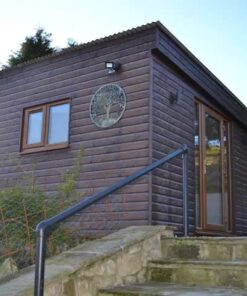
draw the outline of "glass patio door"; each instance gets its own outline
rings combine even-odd
[[[229,123],[222,116],[203,105],[204,104],[196,103],[195,136],[195,169],[196,191],[195,199],[196,203],[196,220],[197,228],[208,231],[216,230],[217,231],[230,231],[230,199],[229,190],[230,186],[229,169]]]

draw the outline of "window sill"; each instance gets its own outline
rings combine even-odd
[[[60,143],[62,144],[48,145],[44,147],[30,148],[29,149],[27,148],[23,149],[20,153],[22,155],[34,153],[39,152],[43,152],[55,150],[65,149],[69,147],[69,144],[67,143]]]

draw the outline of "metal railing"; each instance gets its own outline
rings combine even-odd
[[[145,175],[176,157],[182,154],[183,164],[183,216],[184,234],[186,237],[188,233],[187,202],[187,179],[188,163],[187,154],[188,150],[187,145],[184,144],[178,149],[172,152],[166,156],[161,159],[156,161],[148,166],[141,169],[129,176],[117,182],[110,187],[92,196],[87,198],[73,206],[72,206],[53,217],[46,220],[42,221],[37,225],[36,230],[36,256],[35,277],[34,296],[43,296],[44,290],[45,259],[46,249],[46,244],[47,238],[52,229],[51,228],[56,224],[68,218],[98,201],[111,194],[132,182],[137,179]]]

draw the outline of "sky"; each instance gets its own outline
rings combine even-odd
[[[26,36],[33,36],[38,27],[43,27],[45,31],[52,34],[53,46],[59,48],[66,47],[68,39],[72,38],[78,43],[83,43],[151,22],[159,20],[169,30],[211,71],[247,106],[247,0],[69,0],[20,0],[0,0],[1,15],[0,20],[0,65],[6,64],[9,55],[19,49]]]

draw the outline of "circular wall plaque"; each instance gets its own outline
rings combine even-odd
[[[125,110],[126,106],[126,96],[123,90],[119,85],[113,84],[109,84],[103,86],[98,89],[92,98],[90,106],[90,115],[91,119],[97,127],[104,128],[109,127],[113,125],[120,120]]]

